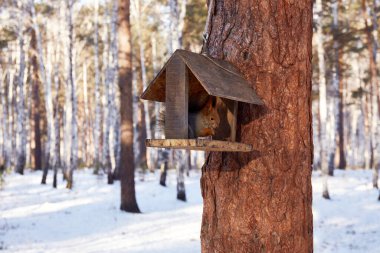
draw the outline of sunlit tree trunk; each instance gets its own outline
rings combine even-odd
[[[109,11],[106,7],[106,10],[104,16],[103,46],[104,44],[103,53],[103,102],[103,147],[102,162],[103,168],[109,176],[111,174],[112,170],[110,151],[110,142],[111,112],[112,114],[111,107],[112,102],[111,99],[111,81],[112,70],[110,65],[109,67],[110,51],[109,26]],[[113,182],[108,181],[109,184]]]
[[[77,150],[77,102],[76,92],[75,73],[74,66],[75,62],[74,43],[73,11],[73,7],[74,3],[73,0],[68,0],[66,4],[65,19],[66,17],[66,28],[67,32],[65,40],[66,40],[65,47],[66,45],[67,67],[66,71],[67,79],[67,89],[70,93],[66,97],[69,107],[68,105],[65,109],[70,110],[70,114],[65,115],[70,117],[70,130],[68,136],[71,139],[70,148],[66,150],[69,151],[70,160],[65,172],[65,175],[67,182],[66,188],[71,189],[73,186],[73,173],[77,166],[77,161],[78,157]]]
[[[117,104],[118,100],[116,96],[117,76],[118,65],[117,58],[117,52],[118,48],[117,43],[117,3],[118,2],[114,1],[112,6],[111,15],[110,44],[109,67],[110,65],[109,91],[109,95],[110,103],[108,104],[109,108],[109,122],[110,126],[109,147],[111,166],[108,172],[108,183],[112,184],[115,178],[115,171],[117,166],[118,160],[118,150],[116,146],[118,145],[118,134],[120,126],[119,125],[119,115],[117,112]]]
[[[324,44],[324,39],[322,23],[323,11],[322,0],[316,0],[316,11],[318,16],[317,23],[317,28],[316,39],[318,55],[319,77],[319,106],[320,128],[320,143],[321,155],[320,159],[321,163],[321,170],[324,178],[323,181],[323,197],[329,199],[328,185],[327,181],[328,175],[328,154],[326,145],[327,143],[326,129],[327,117],[327,94],[325,72]]]
[[[369,94],[367,94],[367,102],[369,127],[370,141],[370,166],[373,170],[373,187],[378,188],[378,181],[380,165],[377,144],[378,146],[377,134],[378,120],[378,109],[376,91],[378,85],[376,60],[377,48],[376,38],[373,35],[373,30],[371,20],[367,6],[366,0],[361,0],[362,8],[362,12],[363,18],[365,25],[365,30],[367,43],[367,47],[369,56],[369,66],[370,76],[369,89]]]
[[[51,73],[52,69],[51,62],[51,50],[52,44],[51,38],[48,38],[47,63],[46,65],[43,58],[42,40],[37,21],[37,19],[34,5],[32,3],[31,8],[33,23],[33,29],[35,30],[37,42],[37,50],[38,56],[39,70],[40,76],[44,85],[45,103],[47,122],[47,138],[45,148],[46,158],[45,164],[43,170],[43,174],[41,182],[42,184],[46,184],[46,180],[49,168],[51,163],[51,159],[53,155],[54,145],[56,144],[52,143],[55,136],[54,127],[53,106],[51,86]]]
[[[14,96],[15,84],[14,86],[15,69],[11,66],[13,66],[13,57],[11,52],[9,58],[8,64],[9,62],[8,71],[8,76],[7,105],[7,127],[8,133],[6,134],[10,137],[9,139],[6,143],[7,155],[8,159],[6,161],[6,168],[10,168],[13,167],[14,163],[14,139],[16,139],[11,137],[15,136],[14,122]]]
[[[94,96],[95,102],[95,114],[94,131],[93,136],[94,134],[94,151],[93,149],[94,157],[94,173],[98,173],[100,165],[100,129],[101,109],[100,102],[101,104],[100,85],[99,60],[99,27],[98,29],[99,23],[99,0],[95,0],[94,27],[95,25],[94,40],[94,51],[95,51],[94,55],[95,87],[95,92]]]
[[[177,0],[169,0],[170,14],[170,23],[169,42],[168,40],[169,48],[169,53],[172,54],[176,50],[182,48],[182,37],[184,24],[184,20],[186,13],[186,8],[187,0],[182,0],[180,4]],[[189,154],[180,150],[173,150],[173,163],[177,172],[177,199],[181,200],[186,201],[185,185],[184,180],[185,177],[184,174],[185,173]],[[181,160],[177,160],[178,157]]]
[[[119,72],[118,79],[121,100],[120,101],[121,129],[121,142],[120,165],[121,200],[120,209],[127,212],[139,213],[140,211],[137,204],[135,193],[135,188],[134,173],[135,169],[134,165],[133,142],[133,135],[132,84],[131,30],[130,25],[130,0],[118,0],[118,42],[119,46],[118,51]]]
[[[148,139],[152,138],[152,134],[150,116],[151,114],[149,108],[148,101],[142,101],[138,102],[143,104],[140,107],[141,119],[141,123],[142,127],[145,126],[145,133],[143,129],[139,129],[141,133],[141,137],[139,139],[139,143],[141,156],[140,157],[141,161],[140,165],[144,172],[146,168],[150,167],[152,162],[151,161],[151,154],[150,150],[146,148],[145,143],[145,139],[149,138]],[[136,25],[137,38],[140,56],[141,78],[141,85],[139,85],[138,95],[141,95],[143,90],[147,89],[147,76],[145,54],[145,46],[142,35],[143,30],[142,23],[141,1],[135,1]]]
[[[334,111],[336,111],[335,116],[336,114],[337,140],[337,146],[339,153],[339,158],[338,169],[345,169],[346,165],[345,153],[344,148],[344,131],[343,102],[343,75],[341,63],[343,54],[342,53],[341,46],[339,40],[339,14],[340,2],[336,1],[331,3],[332,7],[333,22],[332,26],[333,42],[334,55],[334,59],[333,88],[333,97],[338,96],[335,99],[336,103]]]
[[[32,71],[32,86],[33,86],[32,90],[33,104],[32,109],[33,125],[34,131],[33,135],[34,139],[34,149],[33,153],[34,161],[34,170],[42,170],[42,148],[41,135],[41,131],[40,120],[41,122],[40,108],[41,104],[40,99],[40,81],[38,72],[37,47],[36,31],[33,29],[31,29],[31,34],[30,47],[31,53],[29,57],[31,59]]]
[[[60,51],[60,43],[57,43],[56,46],[55,54],[54,75],[54,83],[55,95],[54,99],[55,103],[54,108],[54,119],[55,137],[54,156],[53,169],[54,173],[53,178],[53,187],[56,188],[57,186],[57,179],[58,169],[62,166],[61,164],[60,147],[61,149],[60,142],[61,138],[60,137],[60,114],[61,116],[60,109],[59,99],[60,83],[59,77]],[[58,35],[57,37],[59,38],[60,33],[58,31]]]
[[[16,161],[16,167],[15,169],[17,173],[21,174],[25,173],[24,172],[26,161],[26,138],[27,140],[26,131],[26,127],[25,123],[26,119],[25,114],[25,107],[24,86],[26,82],[25,78],[28,74],[25,74],[25,62],[24,39],[24,24],[26,13],[24,10],[25,8],[20,0],[19,2],[18,0],[17,5],[20,11],[17,36],[18,38],[18,49],[19,53],[18,62],[18,72],[17,85],[18,89],[17,104],[17,135],[16,152],[17,156]]]
[[[242,0],[237,2],[232,0],[217,1],[213,13],[209,38],[205,52],[216,58],[227,60],[238,68],[263,100],[265,106],[257,106],[239,103],[237,126],[237,140],[243,143],[252,144],[256,152],[244,153],[222,152],[210,152],[202,169],[201,187],[203,199],[203,213],[201,233],[202,252],[313,252],[313,231],[311,170],[313,149],[312,136],[311,98],[312,50],[312,0],[294,1],[290,4],[284,1],[271,2]]]
[[[2,69],[0,67],[0,130],[1,134],[0,145],[1,148],[0,153],[0,167],[2,167],[3,171],[5,168],[6,154],[5,140],[9,139],[8,138],[7,135],[6,114],[6,109],[5,96],[6,98],[5,91],[5,81],[4,79],[5,75]]]

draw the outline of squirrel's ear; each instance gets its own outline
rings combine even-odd
[[[206,106],[207,112],[211,112],[213,108],[213,100],[212,102],[213,97],[209,97],[208,102],[207,100]]]
[[[212,103],[211,104],[214,109],[216,106],[216,100],[217,102],[216,97],[211,97],[211,101]]]

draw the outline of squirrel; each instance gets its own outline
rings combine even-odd
[[[210,136],[215,136],[215,129],[219,126],[220,122],[220,118],[216,106],[216,97],[210,97],[203,108],[196,112],[189,112],[189,138],[205,137]]]
[[[206,103],[200,110],[196,111],[189,111],[188,118],[188,138],[209,137],[215,136],[215,129],[219,126],[220,122],[220,118],[216,106],[216,98],[210,96]],[[158,123],[158,127],[162,130],[165,123],[165,118],[164,111],[161,111],[159,116]]]

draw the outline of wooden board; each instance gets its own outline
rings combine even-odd
[[[209,151],[232,152],[249,152],[253,151],[252,145],[243,143],[223,141],[214,140],[198,139],[146,139],[146,146],[149,147],[163,148],[180,149],[194,150]]]
[[[189,95],[188,74],[188,70],[185,64],[180,57],[174,56],[167,66],[166,73],[166,94],[165,107],[166,105],[165,114],[165,134],[166,138],[173,139],[179,139],[188,138],[188,99]]]

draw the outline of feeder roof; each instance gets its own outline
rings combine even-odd
[[[166,82],[166,68],[168,64],[174,56],[179,56],[184,62],[208,94],[214,96],[228,99],[252,104],[263,105],[262,101],[251,86],[240,73],[238,69],[231,64],[225,61],[212,58],[206,55],[198,54],[183,50],[176,50],[175,52],[153,80],[148,86],[141,96],[142,99],[160,102],[165,102]]]

